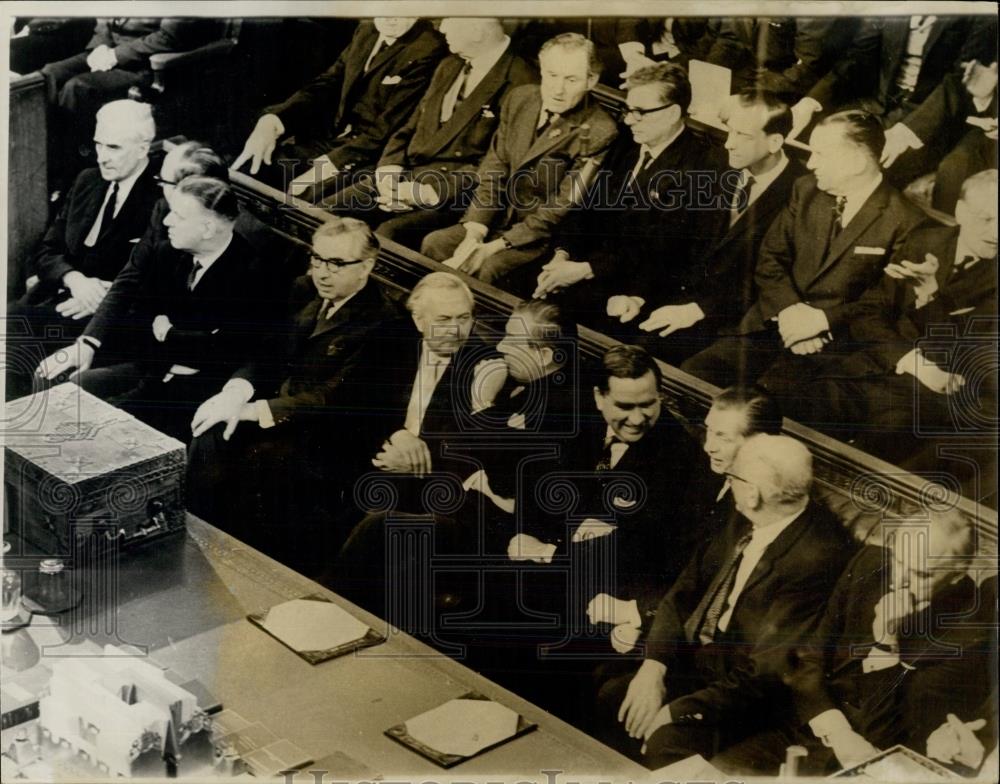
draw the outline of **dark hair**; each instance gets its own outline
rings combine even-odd
[[[198,141],[188,141],[181,144],[176,148],[180,157],[176,173],[177,183],[189,176],[199,175],[229,182],[229,172],[228,168],[222,159],[214,150]]]
[[[766,115],[763,130],[765,134],[779,134],[786,138],[792,129],[793,120],[789,104],[776,93],[771,91],[754,88],[746,88],[737,94],[737,100],[745,107],[759,107],[765,111]]]
[[[846,110],[829,115],[818,123],[816,127],[835,126],[840,126],[846,139],[857,146],[867,151],[874,162],[879,163],[885,143],[885,133],[880,120],[875,114],[861,110]]]
[[[177,193],[190,195],[198,201],[202,207],[231,222],[235,221],[239,214],[238,203],[235,195],[227,183],[217,179],[198,175],[194,175],[186,178],[177,185]]]
[[[642,378],[648,373],[652,373],[658,390],[662,379],[662,372],[657,362],[646,350],[639,346],[623,344],[619,344],[608,349],[604,354],[601,361],[603,373],[595,379],[595,385],[603,394],[609,391],[611,378],[632,379]]]
[[[597,54],[596,47],[592,41],[579,33],[571,32],[564,32],[544,42],[539,51],[539,57],[552,48],[558,46],[570,50],[583,50],[587,56],[588,66],[588,76],[599,76],[603,68],[603,64]]]
[[[768,392],[754,385],[737,385],[725,389],[713,399],[712,407],[722,410],[742,409],[745,413],[746,423],[743,435],[748,436],[760,433],[779,435],[782,430],[782,415],[777,402]]]
[[[530,337],[532,342],[542,347],[558,348],[560,341],[576,341],[578,332],[576,323],[565,310],[555,303],[546,300],[533,299],[520,302],[514,308],[510,317],[523,316],[530,316]]]
[[[629,76],[626,82],[626,88],[630,89],[648,84],[658,84],[660,95],[659,99],[662,103],[678,105],[685,114],[688,110],[691,100],[691,87],[687,72],[683,67],[675,63],[665,62],[646,66],[635,71]]]

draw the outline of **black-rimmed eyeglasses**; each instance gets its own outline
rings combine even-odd
[[[334,271],[362,263],[367,260],[364,259],[350,260],[338,258],[324,258],[314,255],[310,255],[310,267],[317,270],[323,269],[327,271]]]
[[[623,117],[633,117],[637,119],[641,119],[647,115],[670,107],[674,105],[673,103],[668,103],[663,105],[649,108],[627,107]]]

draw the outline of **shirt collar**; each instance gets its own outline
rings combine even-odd
[[[644,144],[640,146],[640,159],[642,158],[643,152],[648,151],[650,154],[650,162],[656,160],[670,145],[674,143],[684,130],[685,126],[681,123],[678,129],[671,137],[654,147],[650,147]]]
[[[359,290],[339,300],[335,301],[323,298],[320,308],[324,310],[323,316],[328,319],[361,291]]]
[[[780,150],[777,164],[767,171],[759,175],[753,175],[749,170],[745,168],[741,170],[742,182],[746,182],[749,177],[754,177],[754,188],[757,192],[761,192],[777,179],[787,166],[789,162],[783,150]]]
[[[232,234],[225,245],[213,253],[200,255],[193,255],[194,260],[200,264],[203,272],[205,271],[221,257],[229,247],[232,242]]]
[[[133,173],[121,180],[117,181],[118,188],[117,201],[116,207],[123,205],[136,182],[150,164],[147,158]],[[114,183],[108,183],[109,186]]]
[[[505,35],[501,42],[491,49],[478,53],[466,61],[471,68],[472,73],[486,73],[497,63],[507,49],[510,43],[510,37]]]
[[[757,548],[765,548],[770,544],[806,510],[804,508],[783,519],[766,526],[760,527],[754,526],[751,533],[752,536],[750,546]]]
[[[451,355],[441,355],[437,354],[428,348],[425,341],[421,340],[421,351],[420,362],[422,367],[426,362],[426,364],[438,366],[446,366],[451,362]]]
[[[968,269],[970,268],[980,261],[980,257],[967,249],[964,244],[960,233],[957,239],[955,257],[954,261],[956,266],[962,262],[963,258],[968,257],[972,257],[972,260],[964,265],[964,269]]]
[[[866,202],[883,181],[883,176],[880,171],[873,180],[846,194],[844,194],[846,199],[842,219],[842,225],[846,226],[850,221],[861,209]]]

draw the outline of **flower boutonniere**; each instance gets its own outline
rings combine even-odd
[[[481,109],[481,116],[486,119],[491,119],[495,118],[495,113],[491,109],[489,105],[483,105]]]

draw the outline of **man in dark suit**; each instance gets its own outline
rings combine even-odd
[[[791,200],[769,229],[761,245],[755,273],[758,296],[735,330],[681,365],[688,372],[721,387],[738,380],[759,383],[773,393],[782,390],[788,380],[807,371],[814,354],[847,352],[848,325],[858,312],[858,299],[880,274],[886,260],[892,257],[911,229],[925,218],[884,180],[878,164],[885,136],[876,117],[861,111],[848,111],[829,116],[818,124],[811,137],[811,154],[806,166],[814,173],[795,182]]]
[[[822,613],[826,597],[855,548],[841,522],[809,499],[812,475],[810,454],[804,445],[788,437],[757,434],[742,444],[728,474],[738,515],[733,517],[721,533],[703,544],[660,603],[647,642],[646,657],[635,677],[607,683],[602,698],[614,702],[629,682],[616,716],[621,724],[618,746],[627,742],[622,729],[633,739],[645,739],[645,763],[654,769],[697,753],[710,757],[716,748],[725,748],[753,731],[748,712],[782,715],[791,709],[779,678],[787,657],[814,627]]]
[[[703,282],[705,250],[723,233],[727,214],[722,175],[727,168],[722,149],[686,126],[685,118],[692,91],[683,67],[664,62],[633,72],[629,77],[625,123],[631,131],[631,139],[623,135],[610,148],[587,201],[587,208],[574,211],[559,227],[556,253],[537,276],[535,297],[566,289],[562,297],[582,322],[627,341],[634,337],[634,318],[654,292],[660,301],[687,295]]]
[[[797,18],[793,17],[734,17],[724,19],[705,60],[729,68],[733,71],[732,88],[734,92],[752,86],[781,93],[802,96],[827,72],[834,58],[849,41],[857,26],[857,20],[844,17]]]
[[[99,110],[94,141],[99,167],[86,170],[78,176],[57,217],[48,229],[32,262],[31,271],[39,280],[19,301],[8,306],[8,325],[19,319],[26,320],[31,331],[38,336],[46,335],[49,329],[58,328],[67,342],[81,333],[147,227],[153,206],[159,195],[154,168],[149,159],[149,147],[156,133],[149,105],[127,100],[108,103]],[[11,362],[7,390],[8,399],[30,393],[32,377],[27,373],[16,373]],[[25,371],[41,358],[32,356],[24,365]]]
[[[806,127],[817,112],[831,113],[842,108],[859,107],[880,117],[886,126],[892,125],[920,105],[941,81],[962,59],[962,48],[969,40],[974,16],[953,16],[915,15],[864,18],[845,53],[836,59],[830,69],[793,108],[795,119],[793,137]]]
[[[169,435],[184,441],[189,440],[191,415],[245,361],[254,346],[275,328],[273,275],[262,269],[248,243],[232,231],[238,212],[236,198],[226,183],[206,177],[186,177],[169,196],[170,211],[165,220],[169,241],[149,245],[150,258],[136,263],[146,273],[133,303],[134,323],[145,328],[130,345],[130,361],[81,372],[78,382],[84,388],[118,406]],[[93,347],[85,343],[78,345],[93,353]]]
[[[417,249],[427,232],[450,224],[467,205],[477,169],[499,122],[501,101],[511,88],[538,81],[533,68],[511,50],[510,41],[498,19],[482,18],[446,18],[439,27],[453,54],[440,63],[426,92],[407,122],[389,139],[379,159],[373,176],[324,199],[323,206],[335,212],[347,211],[378,227],[379,234]]]
[[[996,405],[997,377],[980,368],[982,352],[995,353],[996,330],[985,327],[997,316],[997,169],[977,173],[967,180],[956,208],[957,227],[934,226],[914,231],[884,270],[885,274],[860,299],[848,332],[858,351],[817,364],[810,377],[788,393],[788,416],[846,439],[855,438],[858,446],[893,462],[914,461],[924,439],[912,436],[954,432],[965,421],[982,421]],[[963,392],[967,374],[976,381],[976,391],[972,395]],[[933,466],[936,455],[924,455],[925,469]]]
[[[347,217],[323,223],[314,233],[309,273],[295,280],[290,294],[286,328],[276,334],[272,345],[234,373],[223,389],[200,405],[191,422],[193,440],[188,463],[188,508],[246,542],[299,569],[310,571],[340,545],[327,524],[329,508],[337,506],[336,478],[351,473],[346,467],[353,452],[350,421],[356,414],[347,403],[362,399],[365,393],[353,388],[353,375],[367,340],[380,326],[398,316],[398,311],[370,276],[379,248],[367,225]]]
[[[331,68],[282,103],[265,108],[234,164],[235,169],[250,161],[250,173],[257,176],[262,163],[268,166],[261,175],[269,182],[305,200],[316,202],[342,188],[351,173],[374,165],[387,140],[406,121],[425,92],[434,71],[445,52],[443,40],[427,21],[413,18],[378,18],[360,23],[350,43]],[[287,144],[288,137],[295,137],[294,145]]]
[[[554,228],[573,206],[580,203],[608,145],[617,133],[613,120],[596,104],[584,98],[601,73],[592,42],[575,33],[565,33],[545,43],[540,52],[541,86],[525,85],[512,89],[502,104],[500,124],[478,172],[478,186],[461,223],[429,234],[424,240],[420,252],[489,283],[496,282],[510,290],[530,292],[536,272],[533,263],[546,252]]]
[[[977,546],[972,524],[957,511],[930,510],[926,522],[903,524],[882,543],[866,546],[853,558],[833,591],[817,632],[792,658],[792,666],[783,676],[793,694],[796,711],[785,723],[767,728],[711,761],[724,772],[776,776],[789,745],[803,745],[809,752],[801,763],[798,774],[821,776],[861,763],[897,743],[923,753],[930,735],[953,713],[962,723],[978,719],[985,688],[994,673],[995,607],[984,607],[975,581],[966,571]]]
[[[728,131],[726,143],[730,167],[740,173],[727,207],[726,226],[721,237],[707,249],[702,278],[694,285],[691,299],[675,296],[676,303],[654,306],[647,319],[637,326],[648,335],[643,343],[666,361],[677,364],[702,349],[714,339],[720,328],[732,328],[755,301],[754,269],[763,237],[778,214],[788,203],[795,180],[807,173],[802,166],[785,155],[783,145],[791,127],[791,117],[787,104],[773,93],[749,90],[732,99],[723,118]],[[668,341],[661,340],[681,330],[685,331]]]

